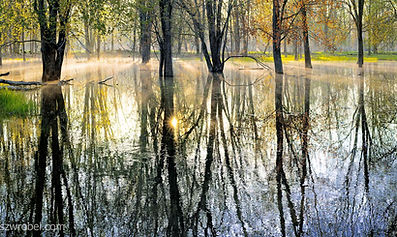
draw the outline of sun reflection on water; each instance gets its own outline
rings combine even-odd
[[[171,121],[170,121],[172,128],[176,129],[178,126],[178,121],[176,117],[172,117]]]

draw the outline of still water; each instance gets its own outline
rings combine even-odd
[[[65,79],[74,78],[71,85],[51,85],[25,94],[38,105],[29,118],[13,118],[0,121],[0,224],[22,223],[65,224],[63,231],[40,231],[46,236],[60,235],[95,236],[357,236],[394,236],[397,228],[397,161],[397,63],[375,63],[366,65],[365,71],[358,71],[355,64],[318,64],[313,71],[306,71],[298,64],[287,65],[285,76],[274,76],[269,71],[258,70],[255,64],[230,63],[223,75],[210,75],[203,64],[197,61],[178,61],[175,65],[176,76],[172,79],[159,79],[156,65],[143,66],[120,59],[97,63],[71,63],[66,65],[63,75]],[[10,78],[32,80],[40,77],[40,65],[11,68]],[[11,236],[26,235],[24,230],[4,231],[0,235]],[[97,82],[110,76],[114,77],[103,85]]]

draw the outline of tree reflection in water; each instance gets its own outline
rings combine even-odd
[[[63,145],[68,141],[67,128],[67,116],[65,108],[65,104],[60,86],[56,85],[49,85],[42,89],[41,98],[42,96],[41,111],[41,122],[40,135],[37,155],[35,157],[35,190],[32,199],[31,211],[32,211],[30,219],[34,219],[32,223],[40,225],[43,220],[43,202],[49,208],[47,217],[46,215],[47,224],[65,224],[65,207],[62,187],[64,186],[66,190],[69,213],[69,235],[75,236],[73,209],[70,190],[64,168],[63,155]],[[49,144],[50,144],[52,160],[50,161],[51,177],[51,183],[49,188],[50,200],[45,200],[44,193],[46,182],[47,158],[49,155]],[[41,236],[41,230],[37,230],[33,232],[33,236]],[[59,235],[64,237],[64,228],[59,228]],[[61,131],[62,142],[59,141],[59,131]]]
[[[189,69],[182,63],[176,65],[177,76],[173,78],[158,78],[149,65],[135,65],[116,74],[114,86],[99,85],[92,82],[114,72],[97,67],[84,72],[89,82],[61,88],[54,85],[26,94],[31,98],[39,98],[40,116],[2,121],[0,132],[0,213],[1,223],[64,223],[68,227],[58,235],[74,236],[274,236],[385,235],[394,233],[396,224],[395,191],[395,126],[396,99],[392,94],[396,84],[393,76],[381,71],[368,69],[357,78],[350,69],[323,66],[309,74],[299,70],[293,75],[275,76],[252,84],[260,74],[227,68],[224,75],[206,74],[199,70]],[[25,235],[24,231],[5,233],[10,236]],[[51,237],[50,231],[40,233]]]

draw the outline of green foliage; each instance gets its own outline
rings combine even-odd
[[[0,45],[5,43],[7,40],[12,41],[19,40],[20,35],[23,31],[27,32],[28,31],[33,32],[37,31],[37,19],[34,13],[32,5],[30,0],[9,0],[7,1],[0,1]]]
[[[14,116],[24,117],[30,114],[30,113],[34,108],[34,103],[31,101],[27,100],[27,99],[23,93],[11,91],[7,89],[0,89],[0,120]]]
[[[397,41],[397,17],[396,13],[397,1],[372,0],[367,2],[366,13],[365,17],[368,39],[366,43],[369,48],[372,52],[377,53],[379,49],[384,49],[391,45],[394,45],[394,42]]]

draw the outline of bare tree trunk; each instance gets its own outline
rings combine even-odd
[[[24,63],[26,61],[25,48],[25,41],[24,43],[25,39],[25,36],[24,27],[22,27],[21,39],[22,41],[22,54]]]
[[[115,51],[114,50],[114,34],[112,31],[111,38],[111,52]]]
[[[240,49],[241,43],[240,26],[240,14],[239,7],[235,7],[234,10],[234,28],[233,32],[234,38],[234,53],[239,54],[241,50]]]
[[[283,68],[281,54],[281,24],[280,5],[279,0],[273,0],[273,56],[276,74],[283,74]]]
[[[363,24],[362,26],[363,16],[364,0],[359,0],[358,7],[357,25],[358,41],[358,64],[360,68],[363,67],[364,61],[364,54],[363,35]]]
[[[305,0],[302,1],[304,1],[302,7],[303,28],[304,45],[305,61],[305,67],[308,68],[312,68],[311,56],[310,52],[309,37],[308,31],[307,16],[307,11],[306,7],[307,7]]]
[[[162,31],[162,41],[160,44],[160,49],[162,52],[162,67],[160,67],[160,76],[173,77],[173,73],[172,52],[172,28],[171,30],[172,22],[172,4],[171,0],[160,0],[160,15]]]
[[[246,4],[246,8],[247,10],[243,17],[243,35],[244,33],[243,40],[243,50],[242,54],[246,56],[247,55],[248,55],[249,40],[250,36],[249,31],[250,26],[251,8],[251,0],[247,0],[245,4]]]
[[[14,52],[13,49],[13,44],[10,44],[9,47],[8,51],[9,49],[9,56],[13,56],[14,55],[13,52]],[[11,32],[9,31],[7,36],[8,40],[8,44],[9,43],[11,42],[10,38],[11,36]]]
[[[328,50],[328,35],[329,27],[328,29],[328,24],[326,21],[324,28],[324,40],[325,38],[324,42],[325,40],[324,47],[324,52],[325,54]]]
[[[61,14],[56,11],[51,11],[48,17],[45,13],[47,10],[43,0],[39,0],[38,7],[35,3],[35,10],[38,16],[39,23],[40,27],[41,41],[41,46],[43,69],[42,81],[44,82],[56,80],[59,80],[61,76],[61,71],[64,58],[65,49],[66,45],[67,37],[66,38],[67,25],[70,15],[71,3],[65,5],[65,11]],[[51,9],[60,2],[56,1],[50,3],[52,4],[49,8]]]
[[[0,45],[0,66],[4,65],[3,64],[2,56],[3,56],[2,48]],[[1,32],[0,34],[0,39],[1,37]]]
[[[90,56],[92,49],[92,45],[91,41],[90,32],[89,26],[87,20],[84,20],[84,29],[85,43],[85,47],[86,53],[88,58],[90,58]]]
[[[34,54],[37,54],[38,50],[38,45],[35,41],[34,43]],[[35,37],[34,35],[35,39],[38,39],[38,34],[36,35],[35,33]]]
[[[101,41],[99,31],[97,34],[97,57],[98,61],[100,58],[100,54],[101,48],[100,49],[101,45]]]
[[[30,53],[32,56],[33,52],[34,43],[33,40],[33,34],[34,33],[30,32],[30,39],[31,41],[29,45]]]
[[[200,54],[200,46],[199,37],[196,35],[195,34],[194,41],[195,39],[195,44],[196,54]]]
[[[182,34],[181,36],[182,30],[180,26],[178,35],[177,38],[178,36],[177,47],[177,54],[180,55],[181,53],[182,47],[182,43],[183,39]]]
[[[140,51],[142,59],[142,63],[145,64],[149,62],[151,57],[150,52],[152,41],[151,31],[152,27],[152,13],[149,5],[149,1],[141,0],[137,2],[141,5],[139,7],[140,29]]]
[[[189,52],[189,49],[187,41],[184,36],[183,42],[185,50],[185,52]]]
[[[133,45],[132,49],[135,56],[136,50],[136,38],[137,32],[136,31],[136,27],[134,27],[133,36]]]
[[[242,55],[248,55],[248,51],[249,39],[249,35],[247,31],[245,32],[244,33],[243,44]]]

